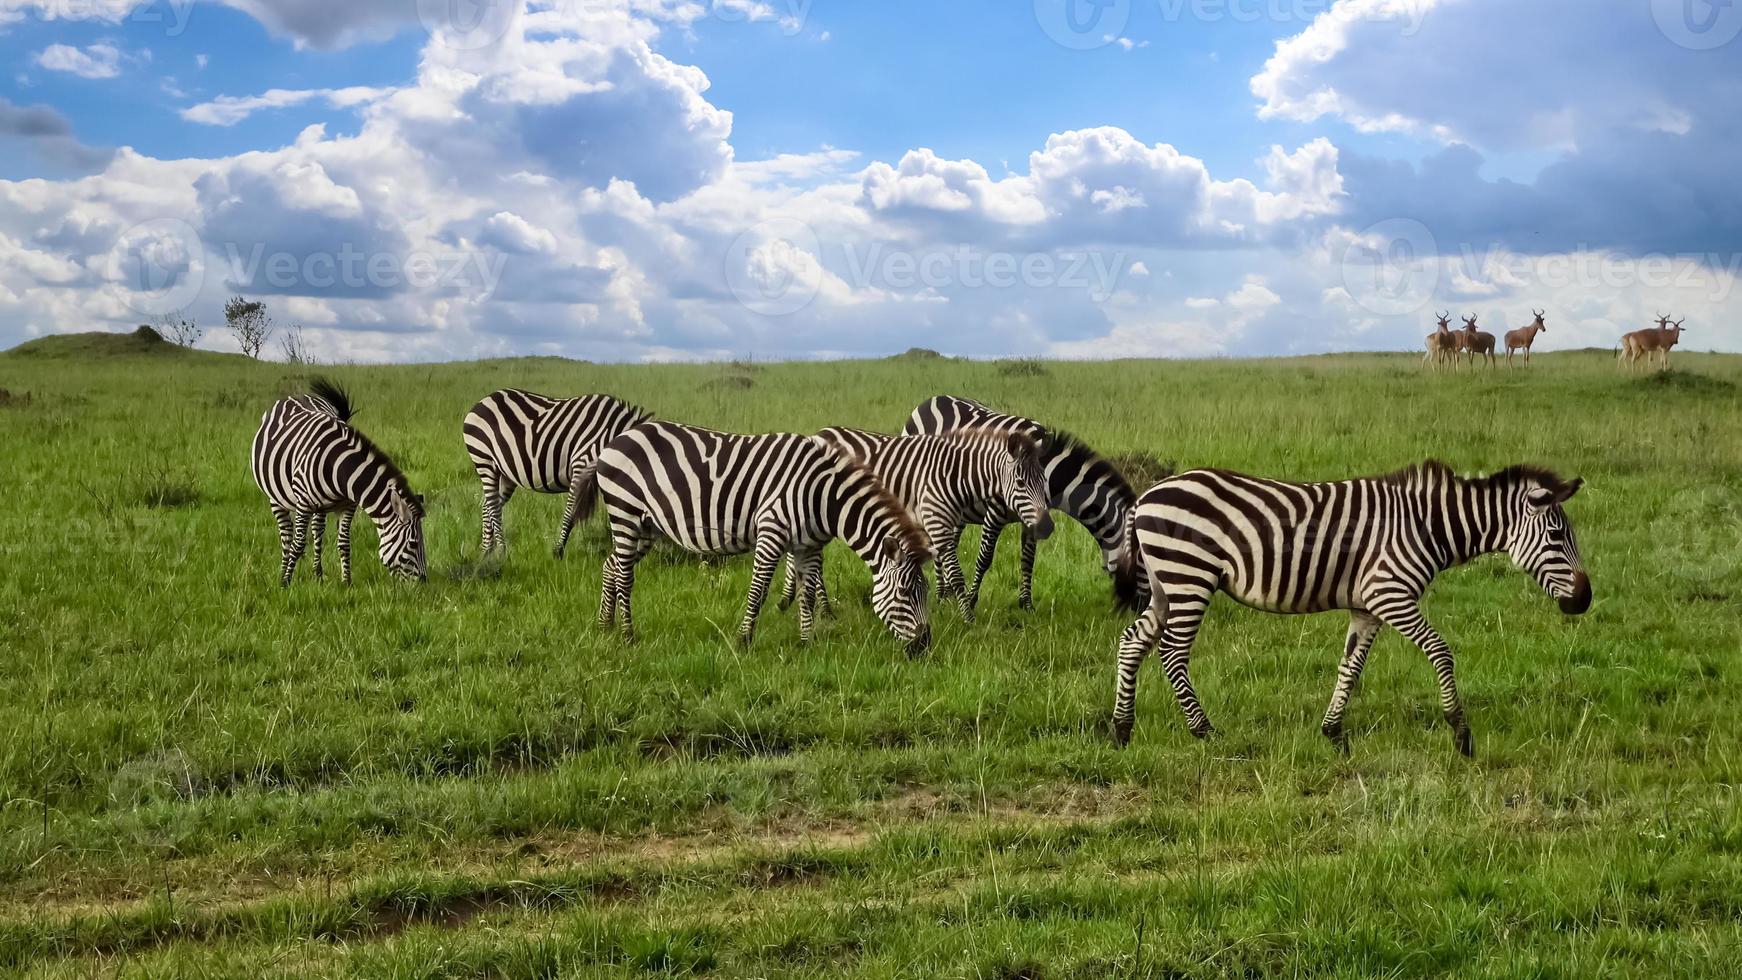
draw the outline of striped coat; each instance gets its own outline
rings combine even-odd
[[[568,498],[551,553],[561,559],[576,519],[578,502],[572,491],[575,475],[590,466],[604,445],[627,428],[651,418],[652,414],[609,395],[596,394],[560,399],[511,388],[495,391],[477,403],[466,415],[462,428],[466,448],[482,486],[482,551],[487,552],[506,545],[501,523],[502,508],[519,487],[543,493],[566,493]]]
[[[423,498],[414,492],[392,460],[349,424],[354,411],[347,393],[329,381],[316,379],[309,394],[286,397],[274,403],[264,415],[251,447],[252,470],[257,484],[266,495],[278,526],[281,545],[281,585],[289,585],[295,566],[303,554],[312,524],[315,577],[322,575],[321,546],[327,513],[338,513],[338,546],[343,581],[350,582],[350,527],[355,512],[360,509],[373,521],[378,531],[380,557],[385,567],[398,576],[422,580],[427,575],[422,532]]]
[[[1030,434],[976,428],[960,429],[945,434],[890,437],[861,430],[838,427],[822,430],[816,438],[861,461],[894,493],[925,530],[937,560],[939,597],[957,596],[964,618],[971,621],[977,593],[967,590],[957,556],[957,543],[966,524],[981,524],[1013,514],[1040,539],[1053,531],[1040,464],[1045,446]]]
[[[1287,483],[1218,470],[1195,470],[1165,479],[1140,497],[1128,526],[1130,540],[1118,572],[1119,595],[1142,612],[1121,638],[1114,719],[1114,738],[1123,745],[1132,731],[1137,668],[1157,643],[1173,690],[1193,733],[1202,737],[1213,730],[1187,675],[1190,649],[1212,595],[1219,590],[1252,607],[1282,614],[1348,609],[1351,616],[1336,686],[1321,727],[1344,750],[1343,713],[1379,627],[1394,627],[1424,652],[1439,679],[1442,710],[1462,753],[1472,752],[1472,739],[1454,683],[1452,653],[1420,613],[1419,599],[1437,573],[1488,552],[1504,550],[1571,614],[1584,613],[1592,597],[1570,521],[1561,507],[1582,485],[1537,468],[1520,465],[1477,480],[1459,478],[1445,465],[1432,461],[1385,476],[1328,483]],[[1136,601],[1139,577],[1151,586],[1147,602]]]
[[[606,627],[616,620],[626,640],[632,638],[631,598],[635,566],[660,534],[695,553],[754,553],[754,571],[739,635],[747,643],[781,555],[791,552],[807,579],[819,578],[823,546],[838,536],[873,569],[873,608],[886,626],[916,654],[929,644],[922,564],[930,558],[922,531],[870,471],[807,437],[795,434],[741,435],[659,421],[635,426],[608,443],[594,467],[578,478],[583,517],[602,499],[611,525],[612,552],[605,565],[599,619]],[[801,596],[800,639],[812,636],[812,590]]]
[[[1025,433],[1044,439],[1045,452],[1042,464],[1050,506],[1070,516],[1086,529],[1102,549],[1102,569],[1111,576],[1123,546],[1125,518],[1137,495],[1116,466],[1070,434],[1045,427],[1033,419],[994,411],[980,402],[956,396],[940,395],[927,400],[914,410],[904,428],[904,434],[939,433],[970,426]],[[977,598],[983,578],[992,565],[1001,529],[1017,520],[1005,512],[987,524],[982,537],[971,594]],[[1033,609],[1032,585],[1038,540],[1026,529],[1023,534],[1019,604],[1026,609]]]

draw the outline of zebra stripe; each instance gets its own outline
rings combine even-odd
[[[1047,503],[1040,463],[1045,446],[1027,433],[968,428],[940,435],[910,435],[897,437],[838,427],[820,431],[817,438],[848,454],[865,451],[859,458],[913,514],[928,535],[937,560],[939,597],[957,596],[965,620],[972,621],[978,591],[965,588],[956,546],[964,526],[1015,517],[1039,540],[1051,534],[1053,527]]]
[[[252,469],[257,485],[266,494],[278,526],[281,545],[281,585],[289,586],[294,568],[304,551],[312,523],[314,541],[314,575],[322,576],[321,547],[327,513],[338,512],[338,546],[343,582],[350,583],[350,525],[356,510],[361,509],[376,525],[382,564],[396,575],[422,580],[427,575],[422,532],[423,498],[415,493],[391,459],[348,423],[355,411],[345,390],[321,378],[311,382],[311,394],[281,398],[265,412],[251,448]]]
[[[1212,595],[1219,589],[1248,606],[1280,614],[1349,609],[1351,613],[1338,679],[1320,730],[1345,752],[1344,711],[1380,625],[1392,626],[1424,652],[1438,677],[1442,710],[1461,753],[1472,754],[1472,739],[1455,686],[1452,652],[1419,611],[1420,598],[1437,573],[1488,552],[1503,550],[1571,615],[1587,610],[1592,592],[1564,504],[1582,485],[1533,466],[1514,466],[1491,476],[1464,480],[1435,460],[1388,475],[1333,483],[1287,483],[1218,470],[1195,470],[1163,480],[1141,496],[1128,523],[1129,544],[1116,577],[1120,596],[1133,608],[1139,576],[1149,581],[1150,597],[1121,639],[1113,729],[1116,742],[1127,743],[1133,723],[1136,674],[1146,653],[1158,643],[1166,672],[1192,732],[1201,737],[1214,731],[1188,679],[1189,651]]]
[[[917,406],[903,429],[904,434],[939,433],[968,426],[1027,433],[1044,440],[1045,455],[1042,463],[1050,505],[1073,518],[1087,530],[1103,550],[1103,570],[1111,576],[1123,547],[1125,519],[1137,495],[1118,468],[1069,433],[1048,429],[1035,420],[996,411],[975,400],[940,394]],[[984,576],[992,565],[1001,529],[1016,520],[1006,513],[998,522],[988,524],[982,537],[972,593],[977,596]],[[1033,609],[1032,583],[1038,540],[1026,530],[1023,535],[1019,602],[1023,609]]]
[[[737,435],[657,420],[633,427],[608,443],[594,467],[576,477],[583,519],[601,498],[609,516],[613,542],[604,570],[598,621],[607,628],[616,618],[625,640],[633,639],[631,603],[635,564],[648,552],[658,531],[689,551],[700,553],[754,553],[754,572],[738,636],[747,644],[780,556],[791,551],[808,581],[820,579],[822,551],[829,540],[839,537],[873,569],[873,605],[880,620],[915,653],[925,650],[930,638],[922,566],[929,557],[923,532],[868,470],[810,438],[795,434]],[[812,589],[801,596],[800,640],[812,637]]]
[[[486,396],[468,412],[463,423],[464,442],[482,486],[482,552],[506,546],[501,523],[502,509],[518,487],[545,493],[568,493],[568,499],[551,553],[561,559],[576,519],[578,502],[572,491],[575,474],[590,466],[604,444],[631,426],[652,418],[652,414],[611,396],[599,394],[559,399],[517,389],[501,389]]]

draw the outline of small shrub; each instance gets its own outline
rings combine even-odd
[[[1037,358],[1019,358],[996,362],[998,374],[1008,377],[1044,377],[1050,375],[1050,370],[1044,362]]]
[[[933,349],[918,347],[911,347],[904,352],[891,356],[889,360],[943,360],[947,359],[944,355]]]
[[[33,398],[29,392],[14,393],[8,389],[0,388],[0,408],[18,408],[29,407]]]
[[[199,499],[199,491],[193,481],[182,474],[173,473],[166,467],[161,466],[141,473],[136,479],[135,486],[131,495],[134,502],[153,509],[165,509],[181,507],[194,503]]]

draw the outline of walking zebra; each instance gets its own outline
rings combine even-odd
[[[1320,730],[1346,753],[1342,717],[1380,625],[1392,626],[1422,650],[1438,675],[1441,707],[1461,753],[1472,754],[1472,739],[1455,686],[1452,652],[1419,611],[1419,599],[1437,573],[1486,553],[1503,550],[1571,615],[1585,612],[1592,594],[1570,521],[1561,506],[1582,486],[1539,468],[1517,465],[1485,478],[1461,479],[1442,463],[1429,461],[1389,475],[1331,483],[1285,483],[1219,470],[1195,470],[1163,480],[1141,496],[1134,510],[1116,579],[1118,594],[1132,609],[1139,576],[1150,581],[1151,597],[1121,639],[1113,731],[1118,744],[1127,744],[1133,726],[1136,676],[1143,659],[1158,641],[1169,679],[1192,732],[1202,738],[1213,730],[1188,677],[1189,651],[1212,595],[1219,589],[1246,605],[1274,613],[1303,613],[1345,609],[1351,614],[1337,681]]]
[[[903,429],[904,434],[937,433],[968,426],[1020,432],[1045,438],[1042,464],[1050,506],[1077,520],[1094,538],[1103,551],[1103,570],[1112,575],[1123,546],[1125,518],[1137,495],[1118,468],[1070,434],[1045,427],[1029,418],[997,412],[976,401],[940,394],[917,406]],[[997,520],[988,522],[982,535],[971,596],[977,599],[983,578],[992,565],[1000,533],[1005,525],[1016,522],[1011,514],[1000,514]],[[1033,609],[1032,585],[1038,540],[1027,528],[1023,532],[1019,603],[1023,609]]]
[[[754,570],[738,637],[747,644],[781,555],[792,552],[808,584],[819,579],[823,547],[838,536],[872,568],[873,606],[880,620],[917,655],[930,641],[922,563],[930,557],[922,530],[869,470],[808,437],[795,434],[737,435],[657,420],[631,428],[606,444],[594,467],[577,475],[576,488],[583,520],[602,497],[609,517],[613,542],[604,570],[598,621],[608,628],[616,617],[625,640],[633,640],[631,601],[635,565],[651,548],[656,530],[690,551],[700,553],[754,553]],[[800,601],[800,640],[811,639],[813,589],[806,587]]]
[[[485,397],[468,412],[462,425],[466,448],[482,485],[482,552],[506,545],[501,523],[502,509],[518,487],[544,493],[569,494],[552,552],[560,560],[576,520],[575,474],[591,465],[603,445],[629,427],[652,418],[652,414],[609,395],[597,394],[559,399],[516,389],[501,389]]]
[[[1010,519],[1011,514],[1038,538],[1046,538],[1053,530],[1040,463],[1044,453],[1043,443],[1028,433],[975,428],[960,429],[941,435],[894,436],[837,427],[819,431],[817,439],[861,460],[913,514],[928,536],[937,561],[939,598],[957,596],[965,620],[972,621],[977,592],[966,589],[956,547],[963,528],[968,524]],[[825,595],[817,566],[818,581],[805,586]],[[795,588],[790,571],[783,599]]]
[[[295,566],[304,552],[311,523],[314,537],[314,575],[322,577],[321,547],[327,513],[338,512],[337,541],[343,582],[350,583],[350,528],[355,511],[360,508],[376,524],[382,565],[398,576],[422,580],[427,576],[422,532],[423,502],[391,459],[348,423],[355,411],[345,391],[327,380],[311,381],[311,393],[278,399],[266,412],[250,449],[255,480],[270,502],[279,530],[282,557],[281,586],[289,586]]]

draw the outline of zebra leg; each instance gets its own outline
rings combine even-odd
[[[341,511],[337,520],[336,543],[340,562],[342,583],[346,585],[351,584],[351,528],[355,509]]]
[[[755,547],[753,572],[744,615],[740,623],[738,637],[741,644],[749,645],[752,640],[756,621],[766,597],[769,586],[785,549],[774,534],[765,531],[759,534]]]
[[[608,629],[613,626],[615,619],[615,603],[619,564],[615,550],[605,558],[602,570],[601,596],[596,621],[600,629]]]
[[[1122,747],[1128,744],[1134,723],[1134,701],[1138,672],[1144,659],[1155,646],[1166,606],[1166,599],[1158,592],[1153,592],[1150,605],[1122,634],[1118,648],[1118,666],[1116,684],[1116,697],[1111,726],[1112,739],[1116,745]]]
[[[1457,750],[1465,756],[1473,756],[1473,740],[1456,688],[1453,657],[1450,648],[1425,620],[1413,595],[1391,594],[1378,601],[1368,603],[1372,613],[1414,643],[1427,657],[1435,672],[1439,684],[1442,713],[1452,730]]]
[[[835,613],[834,606],[826,588],[826,582],[824,574],[824,550],[819,550],[815,566],[814,579],[815,607],[820,615],[834,619]]]
[[[287,559],[287,565],[284,575],[284,584],[288,586],[295,566],[300,560],[306,548],[308,526],[310,519],[310,515],[303,512],[295,512],[293,518],[293,526],[291,538],[291,549]]]
[[[326,517],[325,513],[316,513],[311,516],[312,536],[312,571],[316,580],[321,580],[323,576],[323,551]]]
[[[968,606],[976,606],[984,578],[992,565],[1003,526],[989,522],[982,526],[979,550],[976,562],[976,571],[972,586],[968,589],[967,598]]]
[[[777,609],[783,612],[790,608],[799,591],[799,580],[800,572],[798,559],[796,555],[787,555],[784,560],[784,574],[781,594],[777,603]]]
[[[293,514],[290,510],[274,506],[272,510],[278,528],[281,546],[281,587],[289,587],[294,566],[294,548],[295,520]]]
[[[501,512],[502,502],[498,495],[501,476],[494,468],[479,467],[477,471],[481,482],[481,537],[480,554],[488,553],[501,544]]]
[[[969,600],[958,555],[959,538],[962,530],[960,526],[939,525],[927,528],[928,535],[936,545],[935,561],[938,572],[940,598],[950,595],[957,597],[964,622],[974,622],[973,605]]]
[[[1321,726],[1321,731],[1346,755],[1349,750],[1348,738],[1343,729],[1343,717],[1349,699],[1358,683],[1368,654],[1381,624],[1378,618],[1364,610],[1352,610],[1342,659],[1335,688]]]
[[[814,611],[818,588],[822,578],[821,571],[821,548],[801,556],[796,554],[791,557],[792,565],[802,568],[796,575],[802,576],[803,584],[799,597],[799,626],[801,643],[812,640],[814,625]]]
[[[1032,583],[1038,542],[1027,528],[1024,528],[1022,538],[1021,580],[1019,594],[1019,605],[1023,610],[1033,611]]]
[[[1211,596],[1206,592],[1168,597],[1166,618],[1159,645],[1165,668],[1179,705],[1186,718],[1191,734],[1200,739],[1214,734],[1214,729],[1197,697],[1189,678],[1190,651]]]

